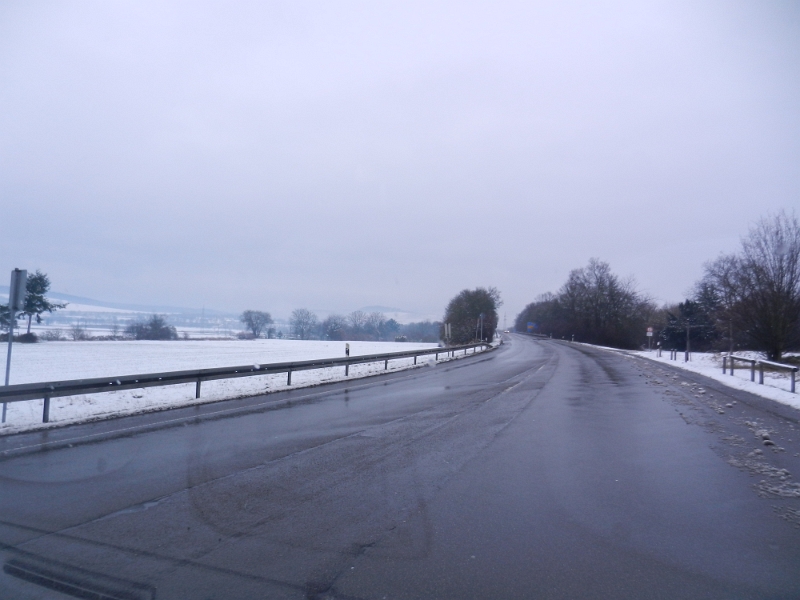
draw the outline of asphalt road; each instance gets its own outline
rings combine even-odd
[[[300,598],[666,598],[800,598],[800,487],[791,476],[800,474],[800,412],[669,367],[582,345],[512,336],[499,350],[465,359],[376,378],[0,438],[0,598],[70,598],[54,588],[106,593],[107,598],[209,599]],[[775,445],[763,444],[763,431]]]

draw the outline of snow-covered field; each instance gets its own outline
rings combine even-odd
[[[790,392],[790,381],[788,372],[775,372],[765,371],[763,385],[758,383],[759,375],[756,369],[755,382],[750,382],[750,367],[745,363],[737,362],[733,377],[729,373],[722,375],[722,353],[692,353],[690,362],[684,362],[684,353],[678,353],[678,360],[670,360],[668,351],[662,352],[662,357],[657,357],[656,351],[642,351],[640,352],[626,352],[626,354],[638,356],[704,375],[728,386],[743,390],[800,409],[800,394]],[[756,353],[738,352],[734,356],[758,359],[762,357]]]
[[[344,356],[345,342],[281,340],[232,340],[228,341],[149,341],[53,342],[34,344],[15,344],[12,353],[11,384],[136,374],[329,358]],[[51,399],[50,426],[86,420],[253,395],[287,389],[285,373],[203,382],[200,400],[194,398],[195,384],[183,384]],[[43,400],[8,403],[7,423],[0,425],[0,434],[16,432],[42,426]],[[350,342],[351,356],[435,348],[436,343]],[[344,367],[293,372],[291,389],[344,379]],[[385,372],[383,362],[351,366],[349,379]],[[412,368],[414,359],[400,359],[389,362],[389,371]],[[435,364],[434,356],[418,358],[419,367]]]

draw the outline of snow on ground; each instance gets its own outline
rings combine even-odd
[[[33,344],[13,344],[11,384],[136,374],[295,361],[344,356],[345,342],[282,340],[225,340],[221,341],[120,341],[52,342]],[[195,384],[191,383],[51,399],[50,425],[41,424],[43,400],[8,403],[7,423],[0,425],[0,434],[128,414],[247,396],[288,389],[286,373],[202,382],[200,400],[194,398]],[[352,356],[434,348],[437,344],[349,341]],[[345,379],[343,366],[292,373],[292,389]],[[351,365],[348,380],[384,372],[384,363]],[[389,372],[413,367],[413,358],[389,361]],[[433,366],[436,358],[432,356],[419,357],[417,366]]]
[[[704,375],[728,386],[738,389],[800,409],[800,394],[790,392],[790,373],[786,372],[765,371],[763,385],[758,383],[759,377],[758,369],[756,369],[755,382],[750,382],[750,367],[748,363],[737,362],[733,377],[728,370],[727,374],[722,374],[722,361],[723,353],[692,353],[690,362],[684,362],[684,352],[678,352],[678,360],[669,360],[670,351],[662,351],[662,356],[658,357],[656,351],[624,351],[611,348],[604,348],[613,351],[651,360]],[[760,354],[753,352],[736,352],[734,356],[757,359],[763,358]]]

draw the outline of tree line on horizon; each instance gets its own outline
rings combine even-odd
[[[347,315],[333,314],[320,321],[315,313],[307,309],[294,309],[289,322],[291,334],[298,339],[312,339],[342,341],[408,341],[430,343],[444,342],[456,345],[479,341],[490,341],[494,338],[498,322],[497,310],[502,304],[499,291],[493,287],[485,288],[479,287],[473,290],[464,289],[451,299],[446,308],[443,321],[425,321],[401,324],[379,312],[353,311]],[[240,319],[248,330],[250,338],[271,337],[275,331],[269,327],[274,322],[269,312],[248,310],[242,313]],[[449,323],[449,329],[444,328]]]
[[[437,343],[440,325],[438,321],[425,321],[402,324],[380,312],[368,312],[357,310],[345,315],[334,313],[321,320],[314,312],[304,308],[293,310],[289,320],[289,333],[296,339],[307,340],[311,339],[337,341],[407,341]],[[274,321],[268,311],[246,310],[241,314],[240,318],[250,338],[272,338],[283,337],[283,333],[272,327]]]
[[[685,350],[688,342],[694,351],[715,350],[732,352],[738,349],[761,351],[769,360],[781,360],[786,352],[800,349],[800,224],[795,214],[783,211],[758,221],[742,239],[738,252],[722,255],[704,265],[703,274],[684,301],[658,307],[650,297],[637,289],[632,279],[624,280],[613,274],[608,263],[592,258],[587,266],[571,271],[565,284],[555,293],[542,294],[520,312],[515,321],[516,331],[527,331],[529,322],[536,333],[597,344],[630,349],[646,347],[646,327],[654,327],[653,341],[665,348]]]

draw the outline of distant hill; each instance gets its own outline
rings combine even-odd
[[[104,301],[52,291],[47,294],[48,298],[55,301],[68,303],[67,307],[61,311],[78,312],[101,312],[148,313],[192,315],[225,316],[236,316],[231,313],[207,308],[192,308],[163,305],[146,305],[111,302]],[[0,286],[0,298],[7,300],[9,290],[9,286]]]

